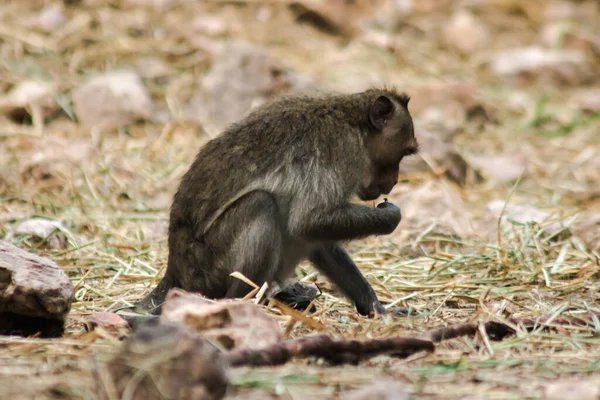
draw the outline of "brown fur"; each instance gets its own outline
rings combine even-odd
[[[373,200],[383,193],[389,193],[397,181],[399,164],[403,156],[415,153],[417,147],[410,115],[407,109],[408,97],[391,89],[373,89],[362,93],[316,97],[290,97],[259,108],[203,147],[182,180],[171,207],[169,234],[169,259],[165,276],[156,289],[140,304],[147,309],[161,304],[169,288],[178,287],[214,298],[241,296],[251,288],[228,275],[238,270],[259,285],[266,281],[281,281],[290,275],[299,261],[308,258],[333,279],[356,304],[362,314],[382,310],[372,289],[337,242],[392,231],[400,221],[400,211],[389,203],[377,208],[350,204],[351,197],[358,194],[363,200]]]

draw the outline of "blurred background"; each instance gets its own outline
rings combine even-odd
[[[76,288],[72,316],[111,310],[142,297],[157,281],[165,267],[168,212],[176,186],[202,144],[257,106],[285,94],[326,91],[357,92],[375,85],[395,86],[408,94],[422,153],[402,163],[400,181],[390,198],[403,209],[404,221],[392,236],[351,243],[350,250],[384,302],[398,301],[435,314],[418,328],[435,327],[445,318],[457,322],[474,312],[473,302],[491,287],[504,286],[495,313],[550,312],[563,300],[578,308],[598,301],[600,230],[600,2],[593,0],[353,0],[239,0],[86,0],[42,1],[4,0],[0,5],[0,238],[53,259],[67,272]],[[346,318],[341,330],[353,325],[353,335],[361,336],[365,329],[350,317],[353,308],[305,265],[297,275],[317,281],[326,293],[319,307],[332,307],[327,315]],[[73,319],[71,333],[82,329]],[[446,302],[451,293],[458,296],[452,304]],[[467,315],[452,308],[462,304]],[[512,302],[530,307],[525,311]]]
[[[391,195],[403,209],[404,221],[392,240],[399,257],[416,257],[447,246],[439,237],[497,240],[496,223],[511,187],[519,182],[504,216],[514,222],[544,224],[550,235],[567,230],[576,232],[580,244],[598,255],[600,218],[600,161],[598,136],[600,105],[600,9],[597,1],[438,0],[322,1],[180,1],[176,0],[70,1],[30,1],[4,1],[0,8],[0,234],[32,249],[65,249],[84,246],[68,264],[78,275],[96,267],[100,279],[120,264],[110,257],[145,255],[132,263],[151,277],[165,266],[167,211],[179,181],[201,144],[257,106],[285,94],[327,91],[353,92],[379,85],[395,86],[412,97],[409,105],[423,153],[403,162],[401,182]],[[80,299],[96,295],[82,289]],[[507,222],[506,229],[513,231],[516,224]],[[104,281],[90,280],[93,286]]]

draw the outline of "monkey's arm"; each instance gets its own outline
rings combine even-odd
[[[361,273],[358,268],[344,249],[338,243],[329,243],[321,245],[310,253],[309,259],[317,268],[325,274],[337,285],[340,290],[354,302],[357,310],[362,315],[369,315],[375,312],[381,314],[385,313],[385,310],[379,301],[373,289]]]
[[[308,211],[302,216],[297,215],[292,220],[292,232],[298,234],[305,239],[320,241],[342,241],[361,238],[365,236],[390,234],[397,226],[401,219],[401,213],[399,208],[388,202],[380,204],[375,208],[349,203],[342,206],[325,212],[315,207]]]

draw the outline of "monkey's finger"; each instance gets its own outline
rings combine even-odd
[[[395,308],[391,310],[390,309],[390,314],[394,316],[402,316],[417,315],[417,311],[411,308]]]

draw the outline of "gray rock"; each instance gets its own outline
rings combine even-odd
[[[252,109],[261,105],[281,94],[312,88],[312,83],[306,79],[288,70],[276,60],[263,48],[241,41],[228,41],[214,53],[211,68],[204,77],[202,83],[202,89],[191,99],[187,114],[187,119],[202,124],[206,132],[213,136],[217,134],[226,126],[241,119],[249,113]]]
[[[5,241],[0,241],[0,313],[6,312],[33,317],[40,317],[53,319],[58,318],[63,318],[70,310],[74,289],[68,277],[54,262],[23,250]]]
[[[153,107],[149,93],[143,85],[138,75],[129,71],[119,71],[96,76],[91,78],[80,86],[73,90],[72,94],[75,112],[81,123],[87,128],[108,129],[131,124],[137,120],[150,119]]]

